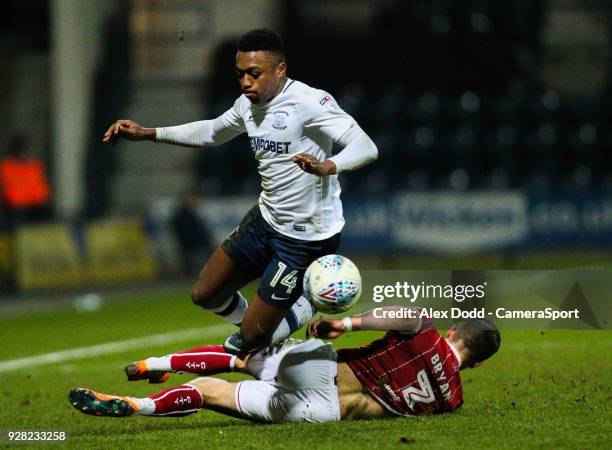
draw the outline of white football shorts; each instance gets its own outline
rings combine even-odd
[[[251,420],[276,423],[287,422],[327,422],[341,420],[336,381],[337,369],[337,355],[331,344],[315,339],[304,341],[289,339],[277,345],[269,347],[258,352],[248,361],[248,369],[258,379],[239,382],[236,391],[236,404],[240,412]]]

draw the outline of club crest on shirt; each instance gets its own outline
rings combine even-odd
[[[286,119],[289,115],[288,113],[282,110],[278,110],[280,111],[275,111],[273,114],[273,122],[272,127],[275,129],[279,130],[283,130],[287,128],[287,126],[285,123]]]

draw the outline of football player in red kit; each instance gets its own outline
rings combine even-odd
[[[459,370],[477,366],[496,352],[500,344],[500,334],[494,323],[484,319],[467,319],[453,326],[443,338],[419,308],[385,307],[343,319],[322,318],[308,324],[308,335],[316,338],[333,339],[346,332],[361,330],[390,330],[382,338],[362,347],[335,351],[330,344],[317,339],[303,341],[289,340],[250,354],[243,358],[225,352],[222,346],[206,346],[160,357],[152,357],[137,363],[140,367],[136,377],[128,372],[128,379],[165,380],[170,372],[187,372],[203,375],[232,371],[250,374],[256,379],[232,382],[209,377],[201,377],[183,385],[170,388],[146,398],[106,395],[82,388],[72,390],[69,396],[70,403],[80,411],[90,415],[121,417],[136,415],[155,416],[173,416],[190,414],[204,408],[255,421],[272,422],[321,422],[391,416],[408,416],[452,412],[464,404]],[[395,314],[399,309],[412,311],[410,316]]]

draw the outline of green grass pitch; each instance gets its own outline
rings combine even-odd
[[[163,354],[204,343],[221,343],[227,334],[223,333],[205,340],[192,339],[162,344],[151,344],[150,348],[121,350],[117,353],[100,355],[0,372],[2,400],[0,411],[0,429],[67,430],[70,436],[65,444],[48,444],[44,447],[211,449],[387,449],[404,447],[428,448],[609,448],[612,437],[611,392],[612,366],[612,333],[605,331],[509,331],[502,334],[502,346],[499,353],[480,368],[462,372],[465,403],[458,413],[429,417],[322,424],[260,425],[205,411],[185,418],[96,418],[80,414],[68,404],[67,395],[72,387],[88,387],[104,392],[145,396],[162,389],[159,385],[126,382],[122,369],[126,363],[146,356]],[[109,299],[97,312],[79,313],[70,308],[0,318],[0,362],[74,348],[220,324],[215,318],[192,305],[187,290],[168,295],[138,296]],[[336,340],[337,347],[360,345],[379,335],[371,333],[353,333]],[[187,375],[173,375],[169,383],[179,384],[191,378]],[[9,448],[25,446],[1,442]],[[227,379],[238,379],[237,375],[228,375]]]

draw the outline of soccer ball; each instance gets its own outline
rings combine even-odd
[[[352,307],[358,300],[361,294],[362,286],[360,272],[353,262],[344,256],[331,254],[321,257],[310,264],[305,273],[303,281],[303,294],[318,311],[333,314],[345,311]]]

